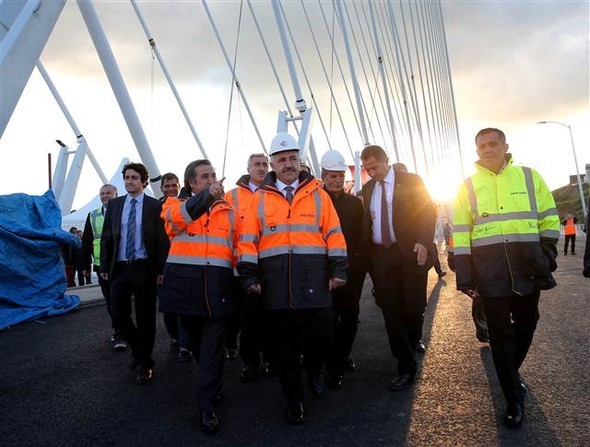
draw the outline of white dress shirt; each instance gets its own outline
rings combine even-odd
[[[291,185],[287,185],[278,179],[276,181],[276,187],[280,190],[282,194],[286,197],[287,191],[284,189],[288,186],[292,186],[293,188],[292,193],[294,194],[299,184],[299,179],[296,179]]]
[[[136,210],[136,220],[135,243],[135,259],[146,259],[147,255],[142,236],[142,212],[144,196],[143,192],[135,198],[137,202],[135,206]],[[128,219],[131,206],[131,196],[127,193],[122,212],[121,221],[120,238],[117,256],[117,261],[129,261],[126,257],[127,231]]]
[[[256,185],[250,181],[248,186],[252,193],[256,192],[258,190],[259,186]]]
[[[393,168],[390,167],[389,171],[383,181],[379,182],[375,182],[375,186],[372,193],[370,205],[370,210],[372,222],[372,239],[375,244],[382,245],[381,222],[382,183],[384,182],[387,196],[386,198],[387,202],[388,216],[390,233],[392,242],[395,243],[396,239],[393,227],[392,217],[395,174]]]

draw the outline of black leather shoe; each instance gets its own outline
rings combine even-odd
[[[505,425],[510,428],[514,429],[518,428],[522,425],[524,416],[523,406],[520,404],[509,404],[506,411],[504,418]]]
[[[345,369],[348,371],[355,371],[356,367],[355,363],[352,357],[350,356],[349,356],[346,361],[345,364]]]
[[[220,428],[220,423],[218,418],[214,410],[206,410],[201,412],[200,419],[200,426],[201,430],[205,433],[211,434],[217,432]]]
[[[266,362],[264,366],[264,373],[269,376],[275,376],[277,373],[276,367],[276,363],[272,361],[268,361],[270,362]]]
[[[135,382],[138,385],[144,385],[149,383],[153,381],[153,369],[149,368],[139,367],[136,375]]]
[[[331,389],[336,390],[341,390],[343,387],[343,376],[340,374],[336,375],[329,375],[327,380],[326,383]]]
[[[425,353],[426,349],[426,348],[422,340],[419,340],[416,346],[415,351],[419,353]]]
[[[286,410],[286,417],[288,421],[291,425],[299,425],[303,423],[305,419],[305,414],[302,402],[298,402],[288,406]]]
[[[519,384],[521,392],[523,396],[523,397],[527,395],[528,390],[526,386],[522,381],[523,380],[519,380]]]
[[[414,382],[414,377],[409,374],[403,374],[394,378],[390,384],[388,388],[392,391],[400,391],[411,387]]]
[[[226,349],[225,352],[225,358],[228,360],[233,360],[237,359],[238,355],[238,350],[236,349],[230,348],[232,349]]]
[[[308,380],[308,384],[309,388],[314,396],[316,397],[320,397],[323,395],[325,388],[325,384],[324,380],[323,375],[319,374],[319,375],[311,377]]]
[[[243,383],[248,383],[253,381],[257,378],[258,372],[258,368],[256,367],[249,366],[245,366],[240,373],[240,381]]]

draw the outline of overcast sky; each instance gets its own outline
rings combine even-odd
[[[495,126],[505,130],[516,160],[539,170],[553,189],[566,183],[568,174],[574,173],[574,163],[567,129],[555,125],[537,126],[536,121],[551,120],[571,124],[581,171],[590,160],[589,11],[588,1],[506,1],[443,1],[442,6],[452,72],[460,136],[467,174],[474,159],[473,135],[482,127]],[[199,134],[218,171],[222,171],[231,78],[200,2],[152,2],[139,3],[145,18],[183,98]],[[76,4],[67,3],[41,58],[105,172],[110,178],[123,156],[139,160]],[[94,2],[161,171],[174,170],[180,177],[188,161],[201,157],[157,66],[153,62],[141,27],[128,2]],[[0,143],[1,163],[0,193],[25,192],[39,195],[47,188],[47,151],[56,157],[58,137],[74,148],[76,140],[39,75],[34,72]],[[260,129],[268,145],[276,128],[277,111],[285,108],[274,80],[268,75],[270,69],[248,11],[244,10],[236,70],[248,99],[252,101]],[[248,153],[261,151],[240,99],[235,94],[226,172],[230,184],[243,172]],[[239,2],[209,2],[230,57],[234,56]],[[278,48],[279,42],[271,6],[252,2],[271,48]],[[100,181],[87,160],[83,172],[84,179],[73,207],[80,207],[98,191]],[[309,34],[299,2],[289,2],[284,4],[296,35]],[[294,99],[284,61],[280,58],[276,61],[290,101]],[[312,58],[316,51],[306,43],[303,58]],[[333,125],[331,137],[340,142],[337,126]],[[324,95],[326,90],[321,83],[315,95]],[[325,48],[331,44],[325,37],[319,44]],[[310,95],[301,78],[304,95]],[[318,4],[306,3],[317,12]]]

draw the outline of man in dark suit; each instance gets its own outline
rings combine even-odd
[[[138,368],[135,380],[137,384],[146,384],[152,381],[154,361],[151,356],[155,340],[156,320],[156,304],[157,284],[161,283],[163,269],[168,252],[169,242],[160,216],[162,204],[157,200],[144,194],[144,189],[147,185],[149,177],[147,169],[140,163],[129,163],[123,167],[122,173],[127,194],[110,201],[106,213],[101,240],[100,261],[101,277],[111,283],[111,314],[114,322],[129,345],[133,359],[132,368]],[[133,293],[135,300],[136,326],[131,317],[131,297]]]
[[[432,266],[432,245],[435,223],[435,209],[420,176],[408,173],[394,171],[384,150],[379,146],[372,145],[365,148],[361,154],[362,166],[372,179],[363,186],[362,193],[364,205],[363,246],[365,248],[364,259],[373,282],[377,301],[382,311],[392,354],[398,360],[398,374],[388,387],[393,391],[400,391],[413,385],[417,367],[415,356],[415,348],[420,339],[424,309],[426,305],[427,272]]]

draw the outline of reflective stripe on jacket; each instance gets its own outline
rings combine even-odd
[[[305,172],[300,173],[300,181],[291,205],[275,185],[275,172],[270,172],[261,187],[253,196],[250,205],[253,213],[246,215],[238,249],[238,267],[244,288],[257,283],[261,283],[263,303],[266,309],[309,308],[331,307],[331,295],[328,289],[328,280],[335,277],[346,280],[347,250],[337,213],[328,194],[320,188],[320,182]]]
[[[93,234],[93,264],[96,266],[100,266],[100,244],[102,233],[104,221],[104,217],[102,213],[102,206],[95,210],[90,213],[90,222]]]
[[[238,187],[228,191],[225,195],[224,200],[234,207],[235,213],[242,221],[250,209],[250,201],[254,193],[250,190],[249,183],[249,175],[244,175],[237,182]]]
[[[233,208],[224,201],[213,201],[207,190],[190,199],[192,204],[198,201],[197,211],[191,212],[186,208],[189,201],[169,197],[163,205],[162,215],[167,233],[171,240],[170,249],[165,269],[161,293],[160,311],[194,315],[223,316],[231,314],[231,285],[235,261],[234,250],[238,240],[240,224],[235,220]]]
[[[559,220],[553,197],[541,176],[534,169],[514,166],[509,153],[506,165],[498,175],[476,163],[477,172],[461,184],[454,206],[453,227],[454,258],[456,267],[458,289],[477,288],[482,296],[503,296],[529,294],[536,290],[554,287],[555,283],[551,273],[556,267],[556,246],[559,235]]]

